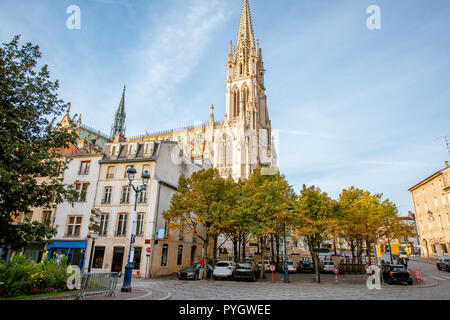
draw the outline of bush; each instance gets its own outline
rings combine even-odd
[[[66,284],[68,276],[67,271],[67,258],[63,257],[59,263],[53,258],[48,260],[45,254],[40,264],[33,261],[30,262],[22,255],[12,257],[7,265],[0,261],[0,282],[4,283],[0,288],[0,297],[12,297],[22,295],[29,295],[67,291],[67,286]]]

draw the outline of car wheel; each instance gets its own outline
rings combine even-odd
[[[200,274],[196,273],[194,275],[194,280],[198,280],[199,279],[199,275]]]
[[[217,280],[217,277],[215,276],[211,277],[214,279],[212,280]]]
[[[437,265],[437,269],[440,270],[442,269],[438,266],[440,265]]]
[[[450,272],[450,266],[448,265],[447,264],[446,271],[449,272]]]
[[[412,281],[408,281],[408,285],[413,285],[413,282]]]
[[[393,283],[392,279],[390,278],[388,278],[387,283],[390,285],[394,284]]]

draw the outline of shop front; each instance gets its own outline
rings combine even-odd
[[[72,265],[76,265],[83,269],[85,262],[87,241],[71,241],[67,240],[65,241],[53,241],[53,243],[48,246],[49,256],[48,254],[49,259],[53,257],[57,254],[60,256],[66,256],[68,259],[68,263]]]

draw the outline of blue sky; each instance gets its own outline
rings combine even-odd
[[[450,2],[446,0],[421,1],[403,0],[277,0],[249,0],[254,30],[263,50],[269,111],[273,129],[279,129],[279,166],[297,192],[303,184],[316,184],[335,198],[342,189],[352,185],[385,195],[396,203],[402,216],[414,209],[408,188],[441,168],[449,157],[442,136],[450,134]],[[127,84],[126,107],[127,136],[208,121],[210,104],[214,104],[216,119],[222,119],[225,112],[225,65],[230,40],[236,41],[242,0],[1,0],[0,5],[0,42],[8,42],[16,34],[22,34],[22,40],[39,44],[43,55],[42,62],[49,65],[52,77],[60,81],[60,97],[72,103],[72,113],[81,113],[83,122],[109,134],[114,113],[119,103],[123,85]],[[66,8],[77,4],[81,10],[81,30],[68,30]],[[381,30],[367,30],[368,5],[378,5],[381,10]]]

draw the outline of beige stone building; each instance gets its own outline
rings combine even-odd
[[[138,143],[119,141],[117,136],[113,143],[106,144],[103,153],[103,157],[99,162],[99,169],[94,206],[103,212],[101,220],[99,238],[95,240],[92,263],[92,272],[109,271],[124,272],[128,259],[132,219],[135,201],[135,192],[129,185],[127,170],[131,165],[138,171],[133,183],[136,187],[142,185],[141,174],[147,170],[150,176],[147,190],[138,194],[137,205],[135,250],[133,268],[133,275],[145,277],[171,274],[191,263],[200,261],[202,252],[202,242],[186,232],[169,230],[166,222],[161,213],[169,208],[172,196],[177,190],[178,179],[180,175],[190,176],[195,171],[200,170],[202,166],[195,164],[189,159],[181,157],[182,151],[177,142],[169,141],[155,141]],[[90,238],[86,258],[85,269],[87,269],[92,243]],[[212,167],[205,162],[205,168]]]
[[[433,257],[437,258],[447,256],[450,245],[450,170],[447,160],[443,169],[436,172],[418,183],[409,189],[411,193],[414,205],[416,216],[416,221],[421,249],[421,253],[423,257]]]

